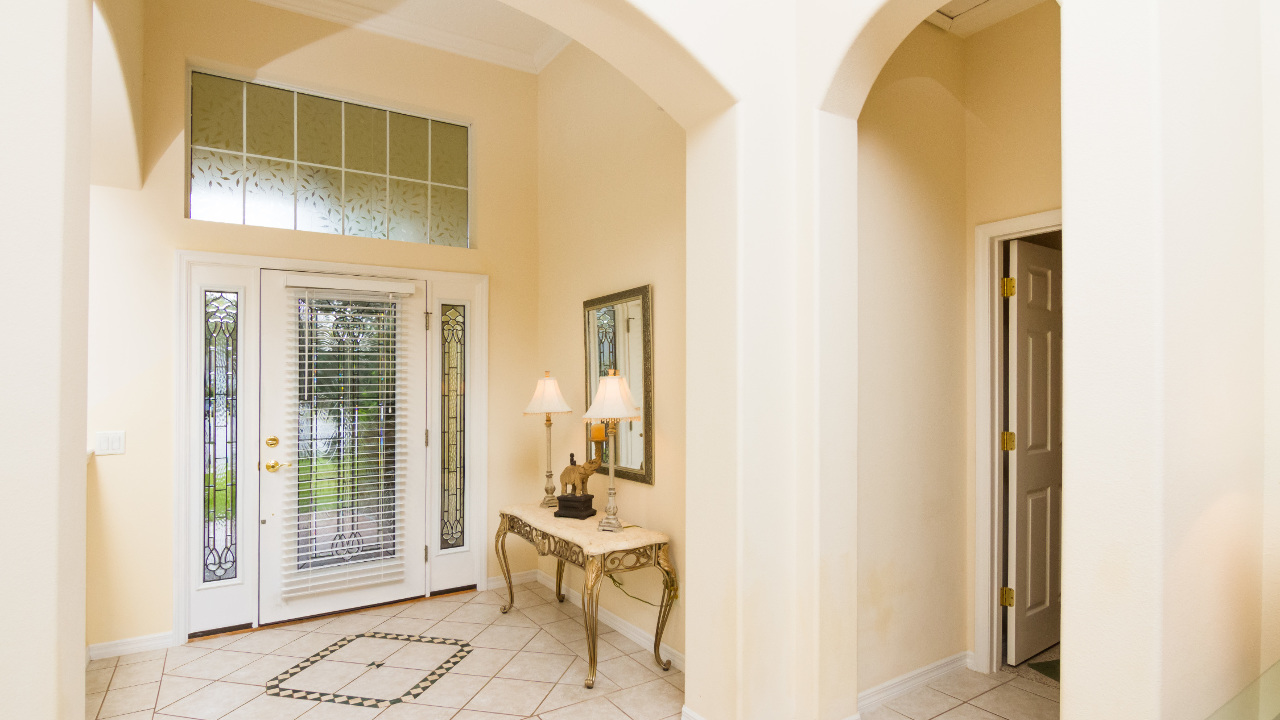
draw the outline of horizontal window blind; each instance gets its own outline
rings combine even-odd
[[[411,353],[397,294],[292,287],[287,294],[290,310],[285,331],[289,340],[286,401],[290,425],[282,437],[288,439],[287,455],[296,458],[283,479],[289,483],[283,508],[283,594],[286,598],[402,580],[405,566],[404,520],[408,449],[406,414],[408,368]]]

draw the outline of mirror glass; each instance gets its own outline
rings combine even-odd
[[[620,421],[617,430],[617,462],[616,477],[653,484],[653,446],[651,316],[651,299],[649,286],[589,300],[584,303],[587,398],[588,407],[595,396],[601,378],[612,370],[625,379],[633,399],[642,412],[641,419]],[[591,426],[587,426],[587,459],[596,457],[597,448],[602,449],[602,466],[597,472],[607,475],[610,456],[608,439],[600,445],[591,441]]]

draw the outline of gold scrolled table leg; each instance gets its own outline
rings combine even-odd
[[[663,593],[657,621],[653,651],[656,662],[664,671],[669,670],[671,664],[670,660],[663,661],[660,652],[661,642],[665,627],[675,600],[678,596],[678,582],[675,571],[670,559],[667,545],[662,545],[658,550],[656,565],[663,574]]]
[[[583,617],[586,633],[588,656],[588,673],[583,686],[589,689],[593,688],[597,669],[598,599],[600,588],[600,580],[603,575],[603,556],[596,555],[587,557],[586,561],[582,599],[583,608]]]
[[[562,603],[564,602],[566,598],[562,591],[562,582],[565,566],[565,561],[562,559],[557,559],[556,583],[555,592],[557,600]]]
[[[510,518],[504,514],[501,518],[499,526],[495,536],[495,550],[508,592],[508,602],[500,608],[500,612],[504,614],[508,613],[514,605],[514,595],[509,564],[506,553],[505,540],[509,530]]]

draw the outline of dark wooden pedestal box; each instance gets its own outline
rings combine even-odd
[[[593,495],[558,495],[558,509],[554,512],[554,516],[581,519],[588,518],[596,514],[596,510],[592,507]]]

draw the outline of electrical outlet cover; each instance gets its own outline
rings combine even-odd
[[[95,440],[95,454],[100,456],[103,455],[113,455],[124,454],[125,450],[125,431],[104,431],[96,433]]]

